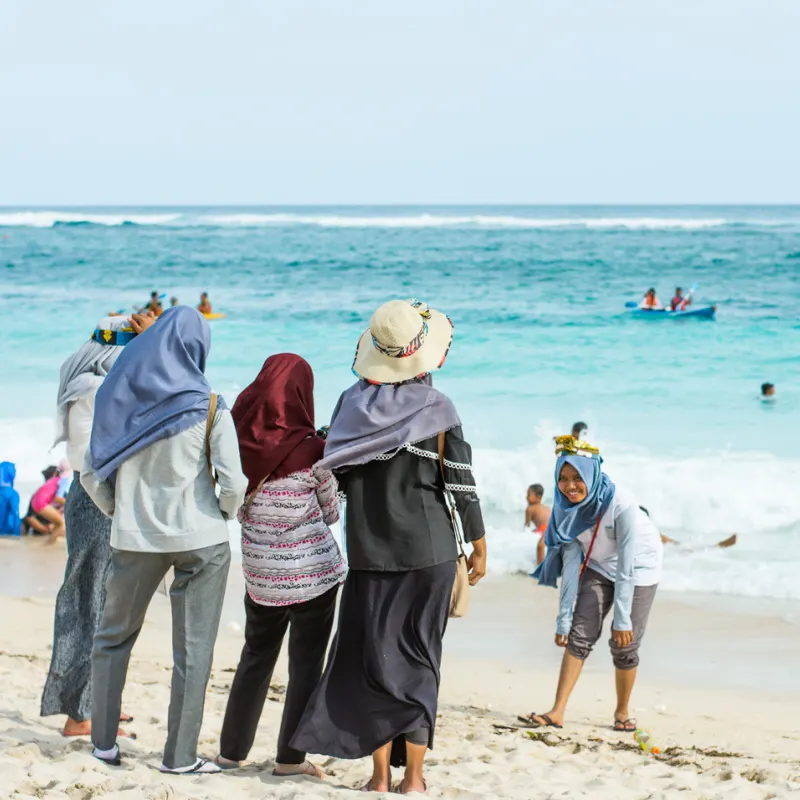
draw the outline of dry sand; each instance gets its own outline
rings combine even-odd
[[[538,589],[525,579],[486,580],[474,595],[474,609],[468,618],[452,622],[447,634],[436,747],[427,760],[431,796],[477,798],[593,798],[600,800],[676,798],[764,799],[800,796],[800,693],[794,690],[800,675],[800,631],[791,620],[772,615],[725,611],[726,602],[716,598],[712,612],[703,598],[657,598],[633,705],[638,719],[658,740],[666,754],[658,759],[637,751],[630,736],[609,731],[613,705],[613,677],[607,648],[601,645],[586,665],[563,730],[527,733],[514,725],[517,712],[547,710],[554,691],[560,653],[551,642],[556,592]],[[157,594],[132,659],[123,708],[135,716],[136,741],[121,740],[123,767],[109,768],[91,758],[87,741],[61,738],[62,718],[40,718],[37,711],[49,659],[53,612],[52,579],[63,566],[63,550],[4,542],[0,548],[0,586],[19,595],[28,580],[32,597],[0,597],[0,798],[221,798],[343,798],[366,782],[370,762],[316,759],[330,775],[323,783],[309,778],[282,780],[270,776],[286,665],[280,662],[249,764],[239,772],[199,777],[167,777],[158,772],[164,740],[171,665],[168,600]],[[215,755],[229,686],[241,646],[241,582],[238,567],[234,566],[208,694],[200,752]]]

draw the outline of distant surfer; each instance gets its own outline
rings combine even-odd
[[[525,514],[525,528],[534,527],[534,533],[539,536],[537,547],[537,565],[543,561],[546,554],[544,536],[551,514],[551,508],[542,502],[544,491],[541,484],[533,484],[528,488],[527,497],[527,506]]]
[[[197,307],[197,310],[204,315],[208,315],[212,313],[212,306],[210,302],[208,294],[204,291],[201,295],[200,302]]]
[[[655,311],[664,309],[656,294],[655,288],[650,288],[645,295],[640,304],[640,308],[643,310]]]
[[[671,301],[671,309],[673,312],[680,311],[684,311],[692,302],[691,293],[687,296],[683,296],[683,291],[681,287],[676,287],[675,294]]]

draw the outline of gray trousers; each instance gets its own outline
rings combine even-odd
[[[198,550],[175,553],[153,553],[112,550],[110,571],[106,586],[106,604],[94,641],[92,656],[92,743],[100,750],[111,750],[116,742],[121,708],[121,700],[131,653],[144,621],[148,605],[169,568],[173,566],[175,576],[170,589],[172,612],[173,669],[168,720],[168,732],[163,761],[167,768],[180,768],[195,764],[207,685],[210,675],[214,646],[218,631],[230,560],[230,545],[226,542]]]
[[[569,634],[567,649],[576,659],[585,660],[601,636],[603,623],[614,603],[614,583],[592,569],[587,569],[580,581],[571,630]],[[630,645],[623,647],[618,646],[611,636],[609,643],[614,665],[617,669],[626,670],[636,668],[639,663],[639,647],[645,632],[648,619],[658,584],[650,586],[638,586],[634,588],[631,616],[633,639]]]

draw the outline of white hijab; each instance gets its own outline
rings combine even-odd
[[[53,446],[68,439],[68,415],[70,404],[84,396],[95,393],[123,350],[123,346],[111,345],[104,345],[90,339],[62,364],[60,371],[60,378],[57,401],[56,437]],[[101,318],[95,329],[110,330],[122,330],[129,327],[131,321],[125,316]]]

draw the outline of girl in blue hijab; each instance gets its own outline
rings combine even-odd
[[[13,488],[16,475],[16,469],[14,464],[10,462],[1,462],[0,467],[0,535],[8,535],[19,536],[21,531],[21,523],[19,510],[20,500],[18,492]]]
[[[605,617],[613,610],[612,636],[609,643],[616,672],[615,681],[617,700],[613,728],[618,731],[634,731],[637,724],[628,711],[639,660],[638,652],[660,577],[663,551],[660,534],[631,493],[614,484],[604,472],[599,451],[585,442],[567,436],[557,438],[556,492],[553,511],[545,536],[547,555],[533,575],[542,585],[555,587],[561,577],[560,601],[555,638],[555,645],[565,648],[554,705],[546,714],[528,713],[518,719],[528,727],[563,727],[568,700],[582,670],[583,663],[600,637]]]

